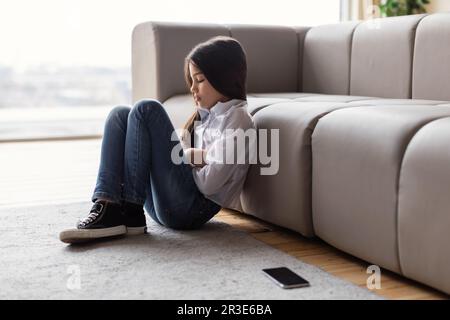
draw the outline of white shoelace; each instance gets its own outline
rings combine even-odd
[[[79,221],[82,226],[84,226],[96,220],[103,209],[103,204],[99,203],[95,203],[91,211],[87,217]],[[100,208],[97,207],[100,206]]]

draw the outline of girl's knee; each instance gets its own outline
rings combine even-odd
[[[113,120],[117,119],[122,120],[126,120],[128,117],[128,115],[131,110],[131,108],[127,106],[116,106],[110,111],[108,115],[107,120]]]
[[[162,105],[158,100],[154,99],[145,99],[139,101],[135,104],[133,108],[133,112],[137,112],[143,115],[150,112],[154,113],[155,112],[160,112],[164,110],[163,106]]]

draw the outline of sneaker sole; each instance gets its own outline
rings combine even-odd
[[[147,227],[145,226],[141,227],[127,227],[127,235],[137,235],[146,234],[147,232]]]
[[[84,242],[90,240],[107,237],[122,235],[127,233],[127,228],[123,225],[114,227],[99,229],[71,229],[62,231],[59,236],[60,240],[65,243],[71,243]]]

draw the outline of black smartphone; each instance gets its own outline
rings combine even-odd
[[[309,282],[291,270],[285,267],[280,267],[276,268],[271,268],[262,270],[266,276],[267,276],[280,286],[285,289],[302,287],[309,286]]]

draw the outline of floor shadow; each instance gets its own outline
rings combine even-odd
[[[119,248],[128,247],[132,248],[143,247],[147,248],[155,244],[161,244],[161,240],[164,241],[164,233],[161,233],[161,228],[166,230],[171,233],[178,233],[181,235],[190,235],[195,236],[195,240],[204,237],[206,240],[211,233],[220,232],[224,232],[224,228],[229,228],[235,232],[236,230],[224,222],[218,221],[212,221],[207,223],[198,229],[186,230],[180,230],[172,229],[162,226],[155,226],[159,229],[152,233],[152,228],[149,228],[149,232],[145,234],[132,236],[122,235],[100,238],[69,244],[67,244],[64,250],[75,253],[111,247],[115,247]],[[177,242],[186,242],[186,239],[175,239],[172,237],[168,236],[168,240],[172,243]]]
[[[151,234],[145,234],[141,235],[132,236],[122,235],[107,237],[100,238],[69,244],[64,249],[70,252],[84,252],[89,250],[93,250],[101,248],[126,245],[127,246],[131,245],[134,246],[138,245],[147,244],[151,241]]]

